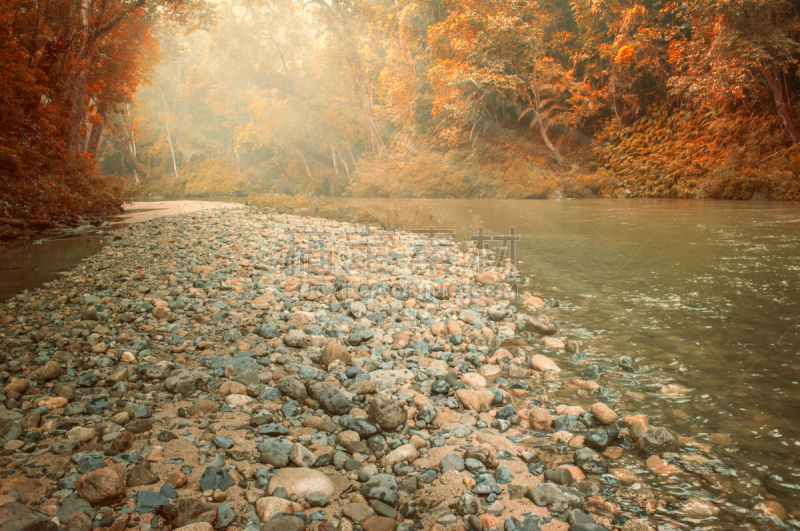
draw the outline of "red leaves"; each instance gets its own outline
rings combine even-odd
[[[90,126],[102,124],[104,114],[116,106],[131,99],[139,83],[146,78],[158,56],[157,45],[149,30],[158,17],[173,12],[176,4],[167,0],[86,0],[82,2],[64,2],[60,0],[3,0],[0,7],[0,115],[0,215],[25,217],[35,212],[40,219],[67,210],[107,209],[113,196],[111,182],[98,177],[91,151],[100,137],[88,138]],[[205,0],[187,0],[180,3],[181,9],[198,10],[194,15],[181,15],[189,18],[202,17]],[[49,190],[44,194],[33,194],[30,190]]]

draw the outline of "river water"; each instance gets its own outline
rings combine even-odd
[[[457,224],[470,225],[473,213],[479,215],[487,234],[507,234],[512,226],[520,237],[515,250],[522,291],[561,302],[557,317],[570,336],[583,337],[590,348],[590,357],[607,369],[622,356],[631,356],[637,369],[633,374],[609,370],[597,379],[602,385],[623,391],[605,400],[621,412],[645,412],[653,424],[670,427],[680,434],[713,444],[740,476],[762,481],[770,474],[780,474],[784,488],[780,498],[790,511],[797,507],[795,484],[800,484],[800,258],[800,207],[794,203],[624,199],[620,200],[512,201],[439,201],[427,203]],[[53,270],[65,269],[101,247],[100,237],[63,242],[45,242],[35,251],[31,245],[1,252],[0,299],[53,278]],[[346,200],[351,209],[379,201]]]
[[[800,226],[800,206],[793,203],[674,200],[575,200],[567,201],[457,201],[437,203],[436,208],[465,224],[470,212],[480,215],[487,233],[508,234],[511,226],[521,237],[515,252],[524,291],[576,305],[560,312],[563,327],[585,337],[601,366],[623,355],[631,356],[640,369],[632,377],[600,376],[599,383],[627,391],[612,401],[618,410],[646,412],[653,423],[673,428],[677,433],[704,441],[726,442],[719,449],[741,474],[760,480],[773,472],[781,475],[786,486],[800,484]],[[668,384],[684,385],[688,392],[664,393]],[[796,501],[796,487],[781,496]]]
[[[782,480],[770,492],[782,491],[778,498],[791,510],[797,506],[800,478],[800,207],[796,203],[629,199],[544,201],[488,200],[439,201],[427,203],[456,225],[469,225],[478,214],[486,234],[509,235],[511,226],[520,237],[515,249],[521,291],[562,303],[556,315],[568,335],[583,337],[590,348],[589,359],[609,368],[623,355],[633,358],[637,372],[607,371],[598,382],[623,392],[604,400],[620,412],[645,412],[653,424],[669,427],[679,434],[712,445],[740,477],[760,483],[770,475],[779,474]],[[352,201],[349,208],[374,205],[377,200]],[[564,403],[570,403],[570,396],[558,397]],[[489,246],[499,253],[500,242]],[[587,365],[575,363],[575,371]]]

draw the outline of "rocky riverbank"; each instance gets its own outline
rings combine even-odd
[[[179,215],[118,229],[104,250],[56,281],[0,305],[2,371],[0,529],[109,529],[274,530],[464,530],[544,531],[655,530],[665,516],[706,529],[788,529],[786,508],[726,470],[711,447],[650,424],[640,412],[616,411],[606,403],[600,367],[590,363],[577,372],[565,368],[592,348],[559,326],[557,302],[516,294],[511,270],[485,270],[474,253],[449,243],[326,220],[260,214],[240,209]],[[682,473],[699,478],[678,490],[658,490],[658,479]],[[555,403],[554,390],[574,389],[573,402]],[[698,484],[727,481],[727,487],[712,495]],[[619,359],[616,370],[635,371],[630,360]]]

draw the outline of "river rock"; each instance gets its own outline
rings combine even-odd
[[[533,406],[528,409],[528,419],[534,429],[543,429],[550,428],[553,422],[553,417],[550,412],[549,412],[543,408],[537,406]]]
[[[201,401],[194,402],[190,408],[188,415],[191,417],[203,417],[207,416],[211,413],[218,407],[217,403],[211,400],[199,400]]]
[[[202,491],[216,490],[217,489],[224,491],[235,484],[234,480],[226,470],[222,468],[213,466],[209,466],[203,473],[200,483],[200,487]]]
[[[175,516],[171,523],[173,530],[194,524],[206,524],[213,525],[216,521],[218,513],[217,509],[213,506],[195,498],[179,498],[175,503]]]
[[[195,389],[198,379],[196,375],[186,370],[179,370],[171,373],[164,383],[167,390],[173,393],[178,393],[186,395]]]
[[[487,387],[488,383],[486,379],[479,374],[475,373],[467,373],[461,376],[461,381],[473,388],[478,389],[482,389]]]
[[[307,527],[304,519],[297,516],[289,515],[283,515],[281,516],[277,516],[273,518],[265,524],[262,524],[261,531],[305,531]]]
[[[681,514],[687,518],[698,519],[710,518],[716,516],[719,511],[710,500],[699,498],[691,498],[683,503],[680,507]]]
[[[382,387],[386,387],[396,385],[415,380],[416,378],[415,374],[411,371],[407,369],[386,369],[382,370],[376,370],[369,373],[370,379]]]
[[[332,415],[343,415],[349,412],[353,407],[351,403],[340,388],[332,386],[325,388],[321,393],[318,399],[321,405],[325,411]]]
[[[494,394],[490,390],[458,389],[455,394],[458,399],[466,409],[468,409],[480,412],[489,411],[494,398]]]
[[[286,376],[279,381],[278,387],[283,394],[297,400],[303,400],[307,395],[307,391],[305,385],[296,378],[292,376]]]
[[[126,491],[126,482],[127,474],[123,464],[119,463],[110,466],[104,467],[85,474],[79,477],[76,482],[76,487],[79,495],[84,499],[92,503],[100,505],[106,505],[123,496]]]
[[[590,408],[592,414],[600,424],[607,425],[612,424],[618,420],[618,414],[605,404],[600,402],[592,404]]]
[[[246,393],[246,386],[238,382],[234,381],[225,381],[219,388],[218,392],[221,397],[227,397],[230,395],[238,394],[241,395]]]
[[[22,429],[19,423],[11,420],[0,421],[0,445],[5,446],[9,441],[16,440],[22,435]]]
[[[407,413],[402,403],[396,400],[386,397],[380,396],[376,396],[368,408],[368,416],[369,420],[378,425],[384,431],[393,431],[406,422],[407,417]]]
[[[410,462],[416,460],[419,456],[419,450],[412,444],[404,444],[394,450],[384,457],[383,464],[387,467],[393,467],[395,463],[404,462]]]
[[[598,475],[606,473],[608,470],[608,465],[604,458],[598,453],[590,448],[582,448],[573,453],[573,459],[576,465],[586,474],[594,474]]]
[[[397,521],[393,519],[376,515],[368,518],[361,522],[362,529],[365,531],[394,531],[397,526]]]
[[[574,479],[570,471],[563,467],[556,467],[558,468],[545,470],[544,475],[544,480],[549,481],[562,485],[569,485],[573,483]]]
[[[561,370],[558,366],[553,360],[546,356],[541,354],[537,354],[531,357],[530,365],[533,369],[537,371],[544,372],[549,371],[560,372]]]
[[[40,369],[39,374],[45,381],[50,381],[55,379],[59,377],[62,372],[61,365],[57,362],[53,360],[50,360]]]
[[[788,515],[786,509],[780,504],[777,502],[768,500],[766,501],[762,501],[756,504],[753,508],[755,512],[767,518],[773,519],[777,519],[782,521],[786,519]]]
[[[336,361],[342,361],[345,365],[349,365],[352,361],[352,357],[342,342],[336,338],[332,340],[328,341],[321,354],[320,359],[320,363],[323,367],[328,368],[330,364]]]
[[[66,522],[69,518],[70,515],[77,511],[85,513],[90,520],[94,518],[96,513],[89,502],[81,498],[75,494],[71,494],[63,499],[59,508],[55,516],[62,522]]]
[[[456,453],[450,453],[441,459],[439,466],[440,470],[440,474],[443,475],[452,470],[461,471],[465,470],[465,464],[462,456]]]
[[[79,511],[74,511],[66,520],[67,522],[66,531],[92,531],[93,528],[92,521],[87,515]]]
[[[269,496],[258,499],[255,505],[257,514],[261,522],[269,522],[276,514],[283,513],[289,514],[302,512],[305,507],[301,504],[277,497]]]
[[[543,483],[529,489],[527,495],[530,500],[538,506],[545,507],[552,512],[559,513],[567,510],[572,507],[573,508],[583,509],[583,503],[579,495],[559,485],[552,483]]]
[[[634,442],[638,442],[642,437],[647,430],[651,429],[646,419],[636,418],[631,422],[629,429],[629,433],[631,438]]]
[[[332,497],[334,493],[334,484],[323,472],[309,468],[282,468],[270,479],[266,494],[271,495],[279,488],[285,488],[288,495],[296,494],[298,498],[305,498],[310,494],[316,492]]]
[[[397,503],[399,498],[398,488],[394,476],[387,474],[376,474],[367,481],[362,484],[361,489],[361,493],[367,500],[376,499],[394,507]]]
[[[157,476],[141,465],[135,465],[128,471],[126,483],[128,488],[134,488],[153,484],[158,482],[158,476]]]
[[[650,454],[661,454],[667,452],[673,452],[677,450],[678,444],[678,439],[672,432],[662,427],[653,427],[646,431],[641,436],[638,441],[638,446],[643,453]]]
[[[297,443],[293,445],[289,457],[292,463],[299,467],[310,467],[316,462],[316,456],[302,444]]]
[[[0,506],[0,528],[4,531],[58,531],[58,525],[45,516],[22,504],[14,501],[11,501]]]
[[[289,465],[291,451],[294,443],[282,438],[268,438],[257,446],[260,453],[260,461],[264,464],[269,464],[276,468],[281,468]]]
[[[555,335],[558,331],[557,327],[547,316],[541,315],[539,316],[524,316],[523,319],[525,323],[525,328],[527,331],[542,335]]]
[[[76,441],[80,443],[84,443],[89,441],[97,436],[97,431],[93,428],[89,428],[80,426],[76,426],[68,431],[66,435],[68,438]]]

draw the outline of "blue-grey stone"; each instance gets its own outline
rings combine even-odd
[[[224,491],[235,483],[233,479],[226,470],[219,467],[208,467],[203,474],[200,484],[203,491],[214,490],[219,489]]]
[[[176,488],[170,483],[166,483],[160,488],[160,493],[170,499],[178,499],[178,494]]]
[[[60,507],[55,516],[58,517],[61,522],[66,522],[71,514],[75,511],[80,511],[87,515],[90,519],[94,519],[96,513],[89,502],[85,501],[76,494],[71,494],[63,499]]]
[[[139,490],[136,495],[135,500],[136,511],[139,513],[146,513],[155,512],[155,509],[160,506],[165,505],[169,502],[169,498],[163,494],[156,492],[144,490]]]
[[[511,482],[513,478],[508,467],[504,465],[500,465],[494,472],[494,477],[495,481],[499,484],[507,484]]]
[[[397,505],[399,495],[396,481],[393,475],[387,474],[376,474],[367,481],[362,484],[361,493],[367,500],[376,499],[385,503],[393,507]]]
[[[291,449],[294,443],[283,438],[270,438],[256,446],[260,453],[260,462],[264,464],[269,464],[276,468],[280,468],[288,466]]]
[[[218,506],[217,520],[214,526],[215,529],[220,530],[225,529],[233,523],[238,517],[238,515],[233,505],[229,503],[223,503]]]
[[[262,435],[267,435],[273,437],[273,436],[286,435],[289,433],[289,428],[281,424],[273,423],[262,424],[258,429],[258,433]]]
[[[442,475],[443,475],[452,470],[461,471],[465,470],[465,464],[462,456],[456,453],[450,453],[440,460],[440,471]]]
[[[226,450],[230,449],[234,446],[235,442],[232,437],[215,436],[211,439],[215,446]]]
[[[310,494],[305,498],[311,507],[324,507],[328,505],[329,499],[327,495],[323,493],[315,492]]]

